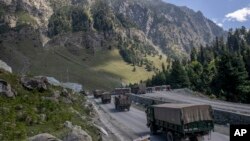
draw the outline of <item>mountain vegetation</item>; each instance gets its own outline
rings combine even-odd
[[[48,86],[46,90],[42,91],[35,89],[31,90],[24,88],[20,82],[21,76],[14,74],[8,73],[0,69],[0,73],[1,83],[3,81],[7,82],[15,93],[15,97],[8,97],[4,95],[1,90],[0,97],[0,140],[17,141],[28,140],[28,137],[31,137],[41,133],[47,133],[51,134],[60,139],[64,139],[68,135],[70,134],[71,130],[64,125],[66,121],[72,122],[72,124],[80,126],[84,130],[91,136],[94,141],[100,140],[99,132],[97,128],[93,125],[93,112],[91,108],[84,106],[87,104],[86,99],[82,94],[76,93],[70,90],[66,90],[61,87],[50,85],[46,85]]]
[[[201,46],[197,49],[198,48],[193,48],[191,52],[189,61],[177,61],[173,62],[172,68],[166,70],[163,65],[163,70],[164,71],[160,72],[151,79],[147,81],[148,86],[156,85],[171,84],[173,88],[181,88],[185,87],[190,88],[194,90],[208,94],[212,97],[216,97],[225,100],[229,101],[246,103],[250,103],[250,44],[249,39],[250,35],[250,31],[247,31],[245,27],[241,27],[243,28],[232,30],[232,29],[228,32],[228,36],[226,41],[223,40],[223,38],[216,38],[213,44],[206,47]]]

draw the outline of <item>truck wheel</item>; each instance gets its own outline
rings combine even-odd
[[[155,135],[157,132],[156,126],[152,124],[150,126],[150,130],[151,134]]]
[[[202,141],[204,139],[201,137],[197,136],[193,136],[189,138],[189,141]]]
[[[128,107],[127,110],[130,111],[130,107]]]
[[[168,131],[167,134],[167,141],[174,141],[174,139],[173,135],[171,131]]]

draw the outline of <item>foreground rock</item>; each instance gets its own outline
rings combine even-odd
[[[92,141],[92,139],[90,135],[89,135],[83,130],[82,129],[80,126],[74,125],[76,126],[72,125],[72,123],[68,121],[66,121],[64,125],[71,130],[66,136],[67,137],[64,137],[63,141]]]
[[[12,73],[12,68],[6,64],[6,63],[1,60],[0,61],[0,69],[2,69],[8,72]]]
[[[82,85],[77,83],[72,83],[68,82],[66,83],[62,83],[62,87],[70,89],[76,92],[81,92],[83,90]]]
[[[35,136],[29,138],[28,141],[61,141],[61,140],[55,137],[54,136],[47,133],[41,133],[43,134],[39,134]]]
[[[43,91],[47,90],[48,81],[47,78],[43,77],[38,77],[30,78],[26,76],[22,76],[24,77],[21,77],[21,83],[26,89],[31,90],[35,90],[35,89],[39,91]]]
[[[6,96],[10,98],[15,97],[16,96],[16,92],[12,89],[10,84],[4,80],[1,80],[0,78],[0,96],[1,94]]]

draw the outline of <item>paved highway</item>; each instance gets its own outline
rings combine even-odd
[[[145,112],[132,107],[131,107],[130,111],[123,112],[119,112],[114,109],[114,105],[113,103],[109,104],[100,104],[100,102],[101,101],[97,100],[96,101],[105,112],[105,113],[110,115],[112,118],[122,124],[120,126],[121,129],[124,128],[128,129],[138,137],[151,134],[150,133],[149,128],[147,128],[146,123],[146,119]],[[211,137],[206,136],[204,137],[204,141],[229,141],[229,137],[225,135],[216,132],[212,132]],[[167,139],[163,136],[165,135],[158,134],[160,135],[152,136],[151,135],[151,140],[154,141],[164,141]]]
[[[250,105],[248,104],[241,104],[228,102],[216,100],[212,100],[207,98],[197,97],[193,96],[189,94],[185,94],[185,91],[169,91],[171,92],[165,91],[160,91],[156,92],[143,95],[141,96],[145,97],[149,97],[152,98],[169,100],[174,101],[184,102],[188,103],[201,104],[208,104],[212,106],[214,110],[215,109],[220,110],[229,111],[240,114],[249,115],[250,117]]]

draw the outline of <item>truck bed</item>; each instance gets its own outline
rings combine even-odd
[[[170,123],[179,125],[186,124],[194,122],[205,121],[213,121],[212,113],[212,109],[210,105],[184,104],[161,104],[159,105],[155,105],[153,106],[154,110],[154,115],[155,119],[168,122]]]

